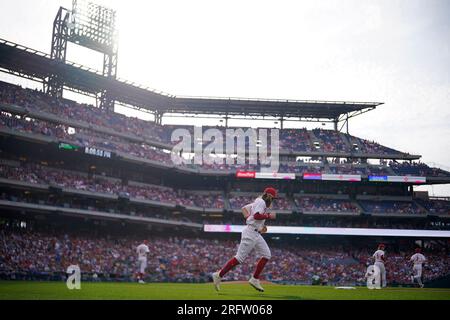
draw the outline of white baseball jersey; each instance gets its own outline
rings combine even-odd
[[[264,227],[265,220],[257,220],[253,217],[256,213],[265,214],[267,210],[266,204],[264,200],[263,199],[259,197],[253,203],[248,205],[243,208],[245,208],[249,211],[250,215],[249,216],[246,220],[246,224],[254,227],[258,230],[260,230]]]
[[[421,266],[426,260],[425,256],[423,254],[419,253],[415,253],[410,259],[410,261],[414,263],[414,265],[419,265]]]
[[[263,214],[267,213],[267,208],[265,202],[262,198],[257,198],[254,202],[243,207],[251,214],[247,217],[246,221],[247,227],[243,229],[241,237],[241,242],[238,248],[238,251],[235,257],[241,263],[243,263],[249,254],[254,250],[256,255],[259,257],[271,258],[271,253],[269,248],[266,242],[259,232],[263,228],[265,220],[256,220],[253,216],[257,213]]]
[[[140,258],[145,257],[146,259],[147,253],[149,253],[150,252],[148,246],[144,244],[142,244],[138,246],[136,251],[137,251],[139,259]]]
[[[385,254],[383,250],[377,250],[373,255],[374,259],[375,257],[375,262],[384,263],[383,257],[384,259],[384,254]]]

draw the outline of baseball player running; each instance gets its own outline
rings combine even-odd
[[[267,212],[273,201],[277,196],[277,192],[274,188],[268,187],[264,191],[261,197],[259,197],[251,204],[247,205],[242,208],[242,212],[246,220],[246,226],[242,232],[240,244],[236,255],[225,264],[222,269],[212,274],[215,290],[220,291],[220,283],[224,275],[239,264],[242,264],[253,249],[260,258],[258,262],[254,273],[249,280],[249,284],[259,291],[263,292],[264,290],[260,283],[259,277],[264,267],[271,257],[270,249],[261,234],[266,232],[267,228],[264,224],[266,219],[276,219],[276,214]]]
[[[410,260],[413,264],[413,269],[411,278],[413,285],[416,279],[421,288],[425,287],[424,286],[422,282],[422,266],[425,261],[426,263],[426,259],[425,256],[421,253],[421,249],[416,247],[415,254],[411,256]]]
[[[142,244],[141,244],[137,247],[136,251],[138,255],[139,271],[137,274],[137,278],[139,283],[143,284],[145,283],[143,279],[145,274],[145,271],[147,267],[147,253],[149,253],[148,241],[144,240]]]
[[[373,255],[373,257],[375,261],[374,265],[378,266],[380,270],[381,280],[383,289],[384,288],[385,288],[387,284],[386,281],[386,276],[385,261],[386,263],[385,256],[385,251],[384,253],[385,245],[383,244],[379,244],[378,249]]]

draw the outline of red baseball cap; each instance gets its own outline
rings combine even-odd
[[[384,248],[386,246],[382,243],[381,242],[378,246],[379,248],[382,247]]]
[[[264,193],[266,193],[272,195],[273,198],[276,198],[277,197],[277,193],[276,189],[275,189],[271,187],[267,187],[264,191]]]
[[[421,248],[416,248],[415,251],[416,253],[420,253],[421,252]]]

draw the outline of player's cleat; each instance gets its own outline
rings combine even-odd
[[[261,280],[254,278],[253,276],[248,280],[249,284],[257,290],[261,292],[264,292],[264,288],[261,286],[260,281]]]
[[[145,284],[145,281],[141,280],[139,280],[138,283],[143,284]]]
[[[424,288],[424,284],[420,284],[420,288]]]
[[[219,271],[215,272],[212,275],[213,280],[215,289],[216,291],[220,291],[220,287],[221,277],[219,275]]]

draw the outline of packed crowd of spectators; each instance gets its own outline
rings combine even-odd
[[[132,142],[120,137],[109,135],[88,129],[76,128],[70,128],[65,125],[58,125],[34,119],[27,120],[2,113],[0,115],[0,125],[16,130],[27,133],[41,134],[47,136],[55,137],[61,140],[75,144],[82,147],[93,147],[114,152],[120,152],[124,154],[129,155],[148,160],[156,161],[162,163],[172,163],[170,151],[154,147],[144,143],[138,143]],[[278,171],[285,173],[327,173],[322,165],[306,165],[300,162],[281,162]],[[248,158],[245,164],[229,164],[225,163],[219,164],[215,163],[211,164],[204,163],[199,167],[205,170],[217,170],[221,171],[225,170],[232,171],[236,170],[253,171],[260,171],[264,165],[256,164],[248,164]],[[372,167],[362,168],[342,165],[338,167],[330,167],[330,173],[351,174],[365,174],[377,169]],[[189,167],[198,168],[196,164]]]
[[[65,119],[69,119],[88,123],[94,126],[102,126],[113,130],[117,132],[130,134],[134,136],[149,137],[158,141],[165,142],[170,141],[170,136],[166,136],[167,132],[162,126],[153,125],[152,122],[142,120],[135,117],[130,117],[117,113],[110,113],[105,110],[84,104],[79,104],[73,101],[67,100],[57,100],[37,90],[23,89],[19,87],[2,83],[0,87],[0,101],[4,103],[13,104],[35,110],[53,114]]]
[[[37,184],[42,184],[77,190],[125,196],[130,198],[134,198],[184,206],[219,209],[226,209],[226,200],[222,194],[210,193],[200,193],[184,190],[176,190],[172,188],[155,185],[129,183],[123,184],[121,180],[98,175],[91,176],[77,172],[53,168],[38,164],[28,163],[18,166],[0,164],[0,178],[3,178]],[[433,213],[440,214],[450,214],[450,206],[449,201],[441,200],[423,200],[417,199],[418,203],[428,211],[425,211],[413,201],[399,201],[383,200],[379,201],[357,200],[365,212],[372,213],[394,213],[417,214]],[[272,205],[272,210],[298,210],[304,212],[360,212],[358,206],[354,201],[335,199],[329,199],[321,197],[294,197],[294,203],[289,197],[281,196]],[[235,193],[229,193],[228,198],[231,209],[240,209],[245,205],[253,202],[257,195],[246,196]]]
[[[343,153],[350,152],[349,144],[345,142],[341,133],[335,131],[329,130],[324,130],[319,128],[317,129],[313,129],[312,132],[316,138],[321,141],[321,147],[322,151],[327,152],[339,152]]]
[[[8,128],[23,132],[28,133],[40,134],[46,136],[56,137],[60,139],[63,139],[67,137],[66,128],[64,125],[53,125],[43,121],[35,120],[27,120],[17,117],[9,115],[3,112],[0,112],[0,127],[8,127]]]
[[[46,184],[58,186],[65,188],[70,188],[87,191],[105,193],[116,193],[121,190],[121,186],[119,182],[110,179],[106,179],[99,177],[90,179],[85,175],[69,171],[50,168],[37,164],[29,163],[25,165],[19,166],[0,165],[0,177],[15,180],[32,183]]]
[[[69,195],[63,196],[59,196],[52,194],[44,194],[9,192],[0,192],[0,200],[12,201],[13,202],[48,206],[67,209],[84,210],[93,212],[97,212],[147,218],[164,220],[174,222],[201,223],[200,215],[192,212],[184,215],[167,212],[155,207],[144,206],[136,203],[121,204],[119,201],[113,201],[90,199],[84,197]]]
[[[117,113],[110,113],[102,109],[84,104],[79,104],[69,100],[57,100],[36,90],[25,89],[4,83],[0,83],[0,102],[17,105],[29,109],[52,114],[65,119],[69,119],[89,124],[93,127],[103,127],[118,133],[127,134],[134,137],[138,137],[172,145],[177,142],[171,142],[171,136],[174,129],[179,128],[183,128],[188,130],[192,134],[192,128],[184,126],[168,125],[161,126],[149,121],[145,121],[134,117],[130,117]],[[316,147],[311,144],[311,139],[310,134],[314,135],[319,142],[321,151],[332,152],[348,152],[349,148],[348,137],[344,134],[331,130],[316,129],[310,132],[305,129],[284,129],[280,131],[280,148],[290,151],[317,151]],[[398,154],[399,152],[389,148],[380,145],[374,142],[359,139],[364,150],[371,153],[392,154]],[[214,127],[224,133],[224,127]],[[270,148],[271,139],[269,139],[269,150]]]
[[[220,209],[224,209],[224,200],[222,195],[208,194],[204,194],[200,195],[182,190],[176,191],[173,188],[140,184],[139,186],[135,185],[123,185],[120,180],[97,176],[91,178],[83,174],[65,170],[55,169],[40,165],[30,164],[19,166],[0,165],[0,177],[20,181],[39,184],[45,184],[79,190],[119,195],[124,195],[133,198],[156,201],[166,203],[172,203],[180,205],[194,206]]]
[[[144,143],[138,143],[132,142],[120,137],[109,135],[88,129],[76,128],[71,128],[65,125],[58,125],[34,119],[23,119],[0,112],[0,127],[3,126],[26,133],[34,133],[57,138],[62,141],[70,142],[81,147],[93,147],[113,152],[118,152],[144,159],[168,164],[172,163],[171,155],[170,151],[154,147]],[[237,170],[252,171],[260,171],[262,167],[268,167],[260,164],[248,164],[248,158],[245,164],[239,164],[236,160],[236,164],[227,164],[225,161],[221,164],[215,163],[209,164],[205,162],[200,166],[186,164],[185,167],[197,168],[201,168],[205,170],[233,171]],[[278,171],[285,173],[327,173],[322,165],[306,165],[300,162],[281,162]],[[341,173],[364,174],[377,168],[356,168],[352,166],[345,166],[343,165],[338,168],[332,167],[330,173]]]
[[[2,126],[26,133],[33,133],[56,138],[62,141],[69,142],[81,147],[93,147],[113,152],[120,152],[140,158],[165,163],[171,163],[171,154],[163,149],[156,148],[144,143],[134,143],[119,137],[100,133],[89,129],[78,129],[71,128],[65,125],[59,125],[34,119],[23,119],[0,112],[0,129]]]
[[[102,127],[112,132],[123,133],[136,139],[147,139],[163,143],[169,146],[175,143],[170,141],[171,132],[178,127],[188,130],[193,135],[193,127],[170,125],[161,126],[151,122],[129,117],[116,113],[109,113],[101,109],[67,100],[58,101],[40,92],[0,83],[0,102],[17,105],[30,109],[53,114],[68,120],[73,120],[87,124],[94,128]],[[104,133],[94,130],[82,128],[70,128],[66,125],[56,124],[36,119],[20,118],[3,113],[0,116],[0,125],[19,131],[45,135],[72,142],[85,146],[97,147],[163,163],[171,163],[170,152],[156,148],[146,143],[133,142],[126,138]],[[280,147],[290,151],[318,151],[316,147],[311,145],[311,134],[319,144],[319,150],[327,152],[348,152],[351,139],[357,139],[363,152],[382,154],[391,154],[399,152],[373,142],[345,135],[332,130],[314,129],[310,132],[305,129],[282,129],[280,135]],[[450,176],[450,173],[437,168],[432,168],[422,163],[401,163],[391,162],[390,167],[398,174],[429,176]],[[360,167],[340,166],[331,168],[331,173],[340,174],[390,174],[385,169],[372,166]],[[214,164],[210,165],[203,164],[202,169],[223,170],[260,170],[261,165],[251,165],[247,163],[243,165]],[[312,168],[293,163],[282,163],[279,172],[302,173],[308,172]],[[214,127],[223,133],[225,129],[221,127]],[[318,171],[322,168],[317,167]]]
[[[380,201],[371,201],[363,200],[359,201],[360,205],[364,208],[365,211],[373,213],[393,213],[416,214],[422,214],[426,213],[418,206],[414,202],[404,201],[392,201],[388,200]]]
[[[390,154],[398,154],[402,152],[400,152],[395,150],[384,146],[377,143],[377,142],[359,138],[355,137],[350,137],[353,139],[357,140],[358,144],[360,145],[362,150],[359,150],[364,153],[375,154],[381,154],[385,155]]]
[[[180,192],[175,200],[175,204],[186,206],[206,208],[219,209],[225,209],[224,199],[221,194],[197,194],[185,192]]]
[[[234,194],[229,196],[229,204],[230,202],[231,209],[238,210],[239,210],[244,206],[248,204],[253,202],[255,199],[255,197],[239,195],[238,194]]]
[[[88,129],[72,129],[65,125],[58,125],[34,119],[24,119],[9,115],[5,113],[0,113],[0,127],[2,126],[27,133],[33,133],[51,137],[55,137],[61,140],[73,143],[82,147],[94,147],[114,152],[121,152],[125,154],[162,163],[172,163],[170,151],[154,147],[144,143],[134,143],[122,138],[101,133]],[[281,162],[279,166],[279,172],[304,174],[305,173],[359,174],[364,175],[389,175],[390,172],[388,168],[381,166],[367,165],[365,166],[348,164],[330,165],[327,171],[321,164],[313,165],[307,165],[301,162]],[[391,162],[389,165],[395,174],[404,175],[433,176],[449,176],[449,173],[437,168],[432,168],[423,163],[399,163]],[[260,171],[262,165],[238,164],[238,163],[231,165],[225,163],[221,164],[208,164],[204,163],[201,168],[207,170],[239,170]],[[193,164],[191,167],[196,168]]]
[[[297,206],[301,211],[306,212],[359,212],[358,207],[353,203],[351,201],[338,199],[329,199],[309,197],[295,197],[294,199]]]
[[[431,213],[442,214],[450,214],[450,201],[444,200],[427,200],[417,199],[416,201],[425,208]]]
[[[434,168],[430,167],[424,163],[418,162],[404,162],[400,163],[392,161],[388,164],[396,174],[401,175],[423,176],[444,177],[449,177],[450,173],[438,168]]]
[[[430,230],[450,230],[450,222],[445,219],[434,221],[430,221],[425,219],[415,220],[398,218],[400,219],[391,219],[379,218],[377,219],[358,216],[359,217],[344,218],[340,216],[311,216],[293,215],[285,216],[279,215],[276,220],[271,221],[266,224],[270,226],[273,225],[281,226],[285,225],[290,226],[318,227],[329,228],[357,228],[390,229],[407,229]]]
[[[118,238],[103,236],[89,236],[56,232],[43,232],[0,230],[0,276],[4,279],[63,279],[68,265],[79,265],[82,274],[92,280],[108,281],[112,280],[133,281],[138,268],[136,249],[142,240],[131,236]],[[278,245],[271,245],[272,256],[263,273],[262,278],[272,281],[287,281],[303,283],[311,283],[312,276],[319,276],[323,283],[334,284],[365,284],[364,278],[367,266],[372,263],[371,258],[372,252],[355,248],[345,248],[341,246],[311,247],[290,244]],[[168,237],[150,237],[149,242],[148,273],[145,280],[155,282],[210,282],[210,274],[226,262],[229,257],[222,252],[236,252],[238,241],[219,240],[196,238]],[[386,251],[388,284],[409,284],[412,266],[408,261],[413,252],[392,252]],[[425,282],[447,275],[450,271],[449,256],[446,252],[424,252],[428,260],[424,273]],[[225,280],[244,281],[251,275],[256,264],[256,258],[252,255],[247,261],[225,276]]]
[[[330,228],[363,228],[386,229],[405,229],[428,230],[450,230],[450,221],[443,219],[435,221],[431,221],[424,219],[416,220],[412,221],[399,218],[401,220],[387,219],[368,219],[358,216],[352,216],[352,218],[345,218],[342,216],[328,216],[289,214],[278,214],[275,220],[266,221],[265,224],[270,229],[271,226],[311,227]],[[220,217],[202,217],[201,221],[194,220],[190,221],[204,224],[239,225],[246,224],[242,214],[238,213],[227,213]]]
[[[344,165],[340,164],[342,165],[331,165],[329,166],[331,174],[350,174],[369,175],[390,175],[390,172],[388,168],[386,168],[378,166],[368,165],[364,166],[358,165],[359,166],[348,165]]]
[[[245,196],[237,194],[233,194],[229,196],[229,201],[231,208],[235,210],[238,209],[238,210],[242,208],[242,207],[255,201],[255,196]],[[287,198],[279,196],[279,197],[272,202],[272,204],[271,209],[276,210],[292,210],[293,208],[292,204],[291,203]]]
[[[280,141],[280,148],[286,150],[291,150],[295,152],[315,151],[315,148],[311,144],[310,136],[306,128],[300,129],[285,129],[281,130],[279,135]]]

